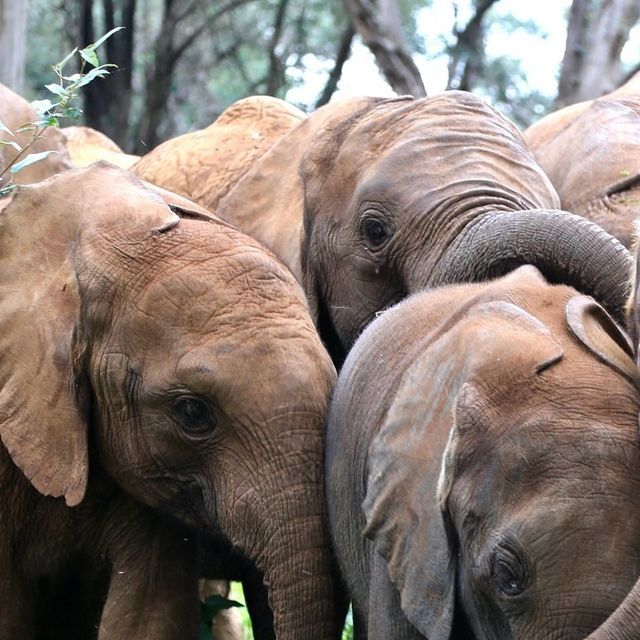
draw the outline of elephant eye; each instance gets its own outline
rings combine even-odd
[[[215,418],[205,402],[193,396],[182,396],[175,401],[173,405],[173,412],[177,420],[186,431],[193,434],[204,435],[210,432],[215,428],[216,424]]]
[[[361,230],[365,243],[372,249],[376,249],[383,245],[391,235],[389,229],[384,222],[376,218],[367,217],[362,221]]]
[[[500,548],[493,553],[491,564],[491,579],[495,586],[499,591],[501,595],[508,597],[514,597],[519,595],[527,588],[527,573],[521,558],[512,549]]]

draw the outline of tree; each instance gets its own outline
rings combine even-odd
[[[629,33],[640,17],[640,2],[636,0],[573,0],[570,11],[565,52],[561,67],[556,108],[577,102],[598,97],[613,90],[624,81],[625,72],[620,59],[622,50],[629,37]]]
[[[0,50],[2,54],[0,58],[0,81],[16,92],[22,94],[24,86],[26,50],[27,0],[0,0]]]
[[[486,28],[484,19],[488,11],[498,0],[473,0],[474,14],[463,29],[459,29],[454,23],[455,44],[450,48],[448,70],[449,76],[447,88],[471,91],[477,84],[483,73],[484,55],[484,41]]]
[[[399,94],[408,94],[418,97],[425,96],[426,92],[420,73],[408,50],[402,29],[399,8],[396,0],[379,0],[374,5],[374,0],[345,0],[345,5],[354,29],[361,37],[363,42],[372,52],[381,71],[393,89]]]

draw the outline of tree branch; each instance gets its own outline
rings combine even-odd
[[[398,8],[395,0],[380,0],[377,7],[369,0],[344,0],[345,6],[355,31],[360,35],[364,43],[372,52],[380,69],[391,86],[397,92],[403,94],[409,94],[419,97],[427,94],[420,74],[408,51],[400,30]]]
[[[343,67],[350,54],[352,42],[355,35],[355,31],[350,23],[343,33],[340,42],[334,65],[330,73],[326,84],[320,96],[316,102],[315,107],[316,108],[328,103],[336,89],[342,74]]]

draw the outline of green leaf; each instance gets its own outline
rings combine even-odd
[[[20,161],[11,166],[10,170],[13,174],[17,173],[26,167],[30,165],[40,161],[44,159],[48,156],[53,153],[58,153],[54,150],[49,150],[43,152],[31,154],[28,155]]]
[[[69,76],[63,76],[63,79],[69,82],[75,82],[81,79],[82,75],[79,73],[75,73]]]
[[[17,185],[12,183],[10,183],[0,187],[0,197],[2,197],[10,195],[17,190]]]
[[[47,89],[52,93],[58,96],[64,96],[66,95],[66,91],[63,87],[58,84],[48,84],[44,86]]]
[[[22,148],[19,144],[14,141],[0,141],[0,145],[8,146],[12,146],[17,152],[21,152]]]
[[[211,626],[207,626],[205,623],[201,622],[199,627],[198,636],[198,640],[212,640],[212,631]]]
[[[31,105],[39,116],[45,115],[48,111],[54,107],[54,103],[51,101],[46,99],[44,100],[38,100],[31,102]]]
[[[95,68],[83,76],[83,77],[75,86],[78,88],[86,85],[93,81],[97,77],[103,77],[110,74],[110,72],[104,68],[107,65],[103,65],[102,67]]]
[[[14,136],[14,134],[1,120],[0,122],[0,131],[6,132],[7,133],[12,136]]]
[[[42,122],[41,121],[37,121],[35,122],[27,123],[18,128],[16,132],[17,133],[29,131],[33,131],[38,128],[38,122]]]
[[[111,30],[105,34],[95,42],[84,49],[86,50],[89,49],[95,50],[110,37],[117,32],[125,28],[120,26]]]
[[[97,55],[93,49],[89,48],[86,48],[79,51],[80,56],[88,63],[94,67],[99,67],[99,60]]]
[[[61,116],[67,118],[76,119],[80,117],[83,113],[81,109],[74,107],[68,107],[63,110]]]
[[[210,626],[213,619],[219,611],[235,607],[241,607],[245,606],[236,601],[225,598],[220,595],[216,594],[208,597],[206,599],[201,605],[201,620]]]

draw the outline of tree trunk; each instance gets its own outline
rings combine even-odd
[[[98,79],[85,87],[84,97],[85,117],[88,125],[104,133],[116,142],[122,149],[127,149],[129,137],[129,120],[131,103],[134,31],[134,23],[136,0],[103,0],[104,26],[97,31],[94,20],[93,0],[83,0],[81,7],[81,28],[80,41],[83,47],[93,42],[104,33],[117,26],[126,27],[112,36],[97,52],[101,62],[106,62],[117,65],[117,69],[111,69],[111,75],[104,79]]]
[[[623,82],[623,74],[620,61],[620,54],[629,37],[629,33],[640,17],[640,3],[636,0],[573,0],[570,13],[565,52],[561,67],[558,96],[556,100],[556,108],[577,102],[596,98],[613,90]]]
[[[462,31],[455,29],[456,43],[451,49],[448,70],[449,75],[447,89],[457,89],[471,91],[476,85],[478,80],[481,76],[484,62],[484,41],[485,31],[483,20],[487,12],[498,0],[474,0],[475,13]]]
[[[2,54],[0,58],[0,81],[18,94],[22,94],[24,87],[26,52],[26,32],[28,0],[0,0],[0,50]]]
[[[400,94],[409,94],[415,97],[421,97],[427,94],[419,71],[412,59],[402,32],[398,5],[395,0],[379,0],[375,6],[371,0],[344,0],[346,8],[355,31],[360,35],[364,44],[371,50],[382,73],[393,89]]]

